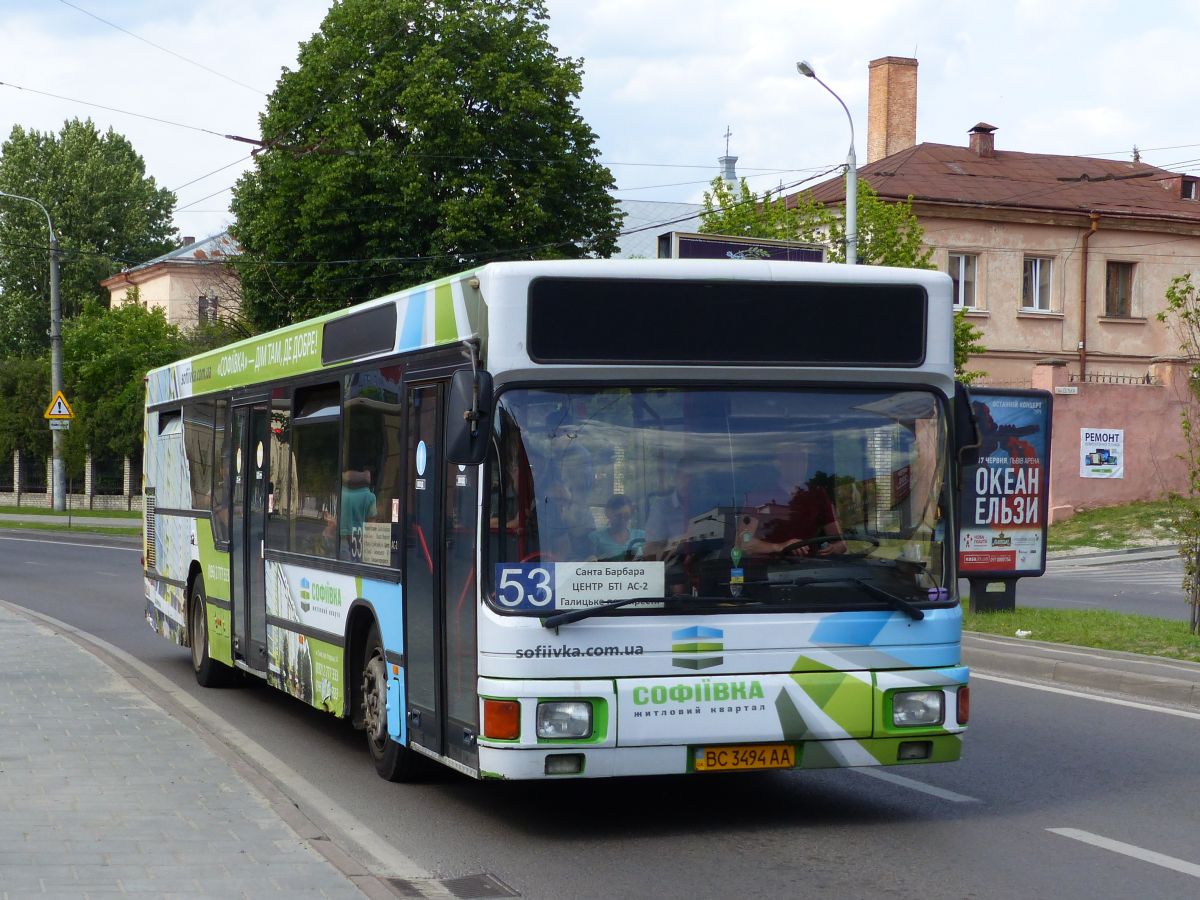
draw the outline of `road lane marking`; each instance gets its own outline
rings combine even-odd
[[[919,781],[878,769],[857,767],[851,767],[849,771],[916,791],[945,800],[958,803],[971,802],[981,802],[979,799],[923,783]]]
[[[1170,856],[1081,830],[1069,828],[1048,828],[1047,831],[1107,850],[1198,878],[1200,878],[1200,865],[1175,858]]]
[[[129,547],[106,544],[103,545],[79,542],[45,539],[21,538],[0,536],[0,541],[24,542],[53,544],[59,548],[83,547],[97,549],[122,550],[130,552],[140,553],[142,548],[138,546]]]
[[[1021,649],[1030,653],[1042,652],[1046,654],[1045,658],[1056,662],[1058,656],[1072,656],[1084,658],[1095,662],[1096,654],[1082,650],[1075,651],[1068,649],[1068,645],[1060,645],[1031,643]],[[1146,667],[1168,669],[1178,669],[1182,671],[1195,672],[1193,667],[1180,664],[1174,664],[1172,660],[1161,658],[1138,659],[1136,655],[1128,654],[1122,657],[1125,662]],[[970,633],[970,642],[982,645],[993,645],[1009,650],[1013,647],[1013,639],[996,640],[979,633]]]
[[[972,671],[970,675],[971,680],[989,681],[1036,690],[1148,711],[1156,712],[1200,721],[1200,712],[1195,712],[1133,701],[1045,685]]]

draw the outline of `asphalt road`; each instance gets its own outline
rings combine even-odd
[[[1038,578],[1023,579],[1018,582],[1016,600],[1018,607],[1074,609],[1104,609],[1184,621],[1189,619],[1189,609],[1182,587],[1182,559],[1173,556],[1163,559],[1114,562],[1108,560],[1089,563],[1067,559],[1053,562],[1045,574]]]
[[[61,618],[122,648],[201,701],[353,814],[368,828],[440,878],[491,873],[524,897],[818,897],[1005,898],[1196,897],[1200,892],[1199,808],[1190,749],[1200,741],[1200,715],[975,675],[971,726],[964,761],[947,766],[589,782],[485,784],[444,771],[417,785],[390,785],[376,778],[357,733],[265,686],[207,691],[194,685],[187,652],[153,635],[144,623],[137,549],[104,547],[101,540],[66,541],[0,533],[0,598]]]

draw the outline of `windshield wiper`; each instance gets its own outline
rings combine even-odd
[[[863,588],[871,595],[888,603],[897,609],[907,614],[915,620],[923,620],[924,612],[909,601],[861,578],[848,579]]]
[[[665,607],[666,597],[634,597],[619,599],[595,606],[557,613],[542,619],[541,623],[544,628],[553,629],[589,617],[597,613],[620,608],[637,602],[663,602]]]
[[[612,601],[596,606],[556,613],[541,620],[542,626],[549,629],[556,629],[560,626],[590,617],[598,613],[623,607],[635,603],[662,603],[664,609],[668,606],[678,606],[681,601],[698,602],[720,602],[727,603],[736,599],[728,596],[709,596],[686,594],[673,594],[668,596],[655,596],[627,598]]]
[[[884,601],[894,608],[905,613],[915,620],[922,620],[925,616],[924,612],[908,600],[892,593],[862,578],[854,577],[818,579],[794,583],[790,586],[798,588],[825,587],[834,584],[853,584],[862,588],[873,597]]]

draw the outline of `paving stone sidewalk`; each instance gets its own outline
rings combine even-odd
[[[228,766],[196,733],[161,709],[98,658],[49,628],[0,607],[0,900],[33,897],[238,897],[293,896],[361,899],[364,895],[341,873],[286,825],[256,790]]]

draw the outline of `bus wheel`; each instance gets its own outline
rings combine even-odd
[[[208,652],[207,602],[202,576],[197,575],[192,588],[189,607],[189,637],[193,669],[198,683],[205,687],[216,687],[228,685],[232,680],[233,670],[210,656]]]
[[[383,644],[377,624],[372,624],[367,641],[362,669],[361,692],[364,724],[369,749],[379,775],[389,781],[397,782],[410,780],[414,776],[417,765],[414,752],[392,740],[388,733],[387,718],[387,666]]]

